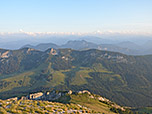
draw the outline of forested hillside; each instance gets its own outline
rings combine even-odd
[[[82,90],[86,89],[93,93],[101,95],[121,105],[130,106],[137,106],[135,107],[144,106],[148,106],[152,105],[152,99],[151,95],[152,91],[152,57],[151,55],[145,56],[129,56],[119,53],[106,51],[102,51],[94,49],[83,51],[78,51],[70,49],[59,49],[57,50],[53,49],[49,49],[44,52],[29,48],[25,48],[18,50],[7,50],[1,49],[0,52],[0,98],[8,98],[16,96],[21,96],[31,92],[51,90],[51,89],[62,90],[68,90],[70,89],[75,91]]]

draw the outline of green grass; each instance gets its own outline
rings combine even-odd
[[[142,108],[134,109],[140,113],[138,114],[145,114],[143,113],[147,114],[151,114],[152,112],[152,107],[145,107],[143,108]]]
[[[29,71],[31,72],[26,72],[19,74],[15,76],[4,79],[1,80],[8,83],[9,83],[5,88],[4,86],[1,90],[0,88],[0,91],[7,91],[12,89],[16,87],[29,86],[30,84],[30,79],[31,81],[30,76],[35,74],[33,73],[35,72]]]
[[[41,72],[43,70],[47,68],[47,64],[41,64],[40,66],[34,69],[32,69],[29,71],[25,71],[21,73],[17,72],[19,73],[14,73],[10,75],[4,75],[0,77],[1,81],[3,85],[3,88],[1,85],[0,92],[9,91],[13,90],[14,89],[18,91],[22,90],[22,91],[30,88],[31,89],[32,89],[36,88],[45,84],[45,80],[43,79],[39,80],[35,79]]]
[[[11,100],[0,100],[0,113],[6,113],[8,112],[18,114],[25,112],[23,113],[43,113],[41,114],[55,113],[61,112],[63,113],[64,111],[67,112],[71,110],[73,111],[72,113],[80,112],[87,113],[91,113],[112,114],[116,114],[110,109],[115,108],[116,111],[123,112],[120,114],[130,114],[131,111],[128,109],[124,112],[121,110],[120,110],[117,108],[115,103],[109,101],[102,102],[98,100],[99,95],[85,93],[81,94],[77,93],[70,94],[72,95],[67,94],[61,97],[53,102],[40,100],[19,100],[15,101]],[[111,105],[114,104],[115,104],[115,106]]]
[[[93,78],[88,74],[91,73],[100,73],[100,78],[104,81],[115,82],[113,81],[118,80],[122,82],[123,84],[124,82],[119,74],[114,74],[113,72],[109,71],[106,69],[100,64],[93,64],[93,66],[89,68],[90,67],[81,67],[77,68],[77,70],[75,71],[76,68],[72,69],[71,70],[69,73],[70,74],[71,72],[72,79],[70,83],[71,85],[75,85],[80,86],[86,84],[88,84],[88,81],[85,79],[91,78],[89,79]]]
[[[38,67],[29,71],[25,71],[22,73],[18,73],[10,75],[6,75],[2,77],[0,77],[2,82],[0,83],[6,83],[1,89],[0,87],[0,92],[8,92],[12,94],[6,94],[8,95],[2,93],[2,98],[6,98],[16,96],[16,95],[19,96],[25,95],[25,93],[41,88],[52,88],[60,86],[60,88],[63,84],[63,87],[78,86],[88,85],[91,83],[87,81],[90,80],[92,80],[93,82],[95,76],[97,75],[91,75],[91,73],[100,73],[98,79],[107,84],[115,82],[115,80],[117,80],[122,83],[123,83],[123,79],[122,81],[121,76],[113,73],[104,68],[101,64],[93,64],[93,66],[91,67],[80,67],[74,66],[70,69],[64,70],[58,70],[60,71],[54,70],[52,68],[51,63],[47,63],[42,64]],[[14,92],[15,90],[15,94]]]
[[[52,80],[49,81],[51,82],[47,83],[53,87],[60,85],[63,85],[64,83],[65,75],[61,72],[63,71],[55,71],[52,75]]]
[[[88,99],[88,94],[82,94],[78,95],[72,95],[70,96],[71,98],[70,102],[75,104],[79,104],[83,106],[87,107],[96,111],[99,112],[107,114],[114,114],[114,113],[110,111],[110,109],[108,105],[101,102],[95,99],[89,98]]]
[[[62,114],[64,110],[66,112],[72,109],[74,114],[75,110],[78,111],[76,112],[82,111],[81,107],[76,104],[71,103],[69,104],[64,104],[56,102],[42,101],[26,100],[20,100],[13,102],[15,101],[1,100],[0,99],[0,103],[2,103],[1,107],[0,108],[0,114],[2,113],[3,114],[11,113],[20,114],[27,114],[31,113],[35,114],[33,113],[45,114],[54,113],[52,112],[57,113],[62,112]],[[90,112],[94,111],[92,109],[84,108],[83,107],[83,111]]]
[[[80,85],[87,84],[88,83],[86,79],[87,78],[91,78],[88,73],[92,71],[92,69],[81,67],[79,71],[75,73],[75,75],[72,79],[71,83],[69,84],[74,85]]]
[[[98,72],[107,73],[114,73],[110,71],[109,71],[105,68],[101,65],[103,64],[97,63],[96,63],[92,65],[92,70],[93,68],[94,72]]]

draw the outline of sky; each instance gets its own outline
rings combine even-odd
[[[152,0],[0,0],[0,33],[11,32],[24,32],[22,31],[31,32],[78,32],[82,33],[99,32],[125,32],[130,33],[128,32],[141,33],[152,33]]]

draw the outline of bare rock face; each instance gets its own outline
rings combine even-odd
[[[53,55],[57,55],[57,53],[55,49],[51,48],[50,53],[49,54]]]
[[[68,93],[70,96],[72,93],[72,91],[70,89]]]
[[[88,90],[84,90],[82,91],[78,91],[78,94],[85,94],[83,93],[91,94]]]
[[[11,56],[12,55],[10,51],[5,51],[4,53],[0,53],[0,58],[7,58]]]
[[[44,93],[40,92],[38,93],[30,94],[29,97],[29,99],[32,99],[37,100],[42,98],[43,94]]]
[[[31,53],[30,52],[35,50],[36,49],[29,48],[27,51],[27,53]]]

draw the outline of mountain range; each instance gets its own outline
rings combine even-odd
[[[30,92],[36,92],[42,90],[49,90],[53,88],[57,90],[68,90],[70,89],[74,91],[82,90],[86,89],[93,93],[101,95],[121,105],[138,107],[143,106],[152,106],[152,99],[151,95],[152,91],[152,70],[151,72],[152,64],[152,55],[140,56],[131,56],[115,52],[106,51],[94,49],[85,50],[61,49],[55,49],[51,48],[45,51],[42,51],[30,48],[23,48],[18,50],[12,50],[0,49],[0,98],[4,99],[16,96],[21,96]]]
[[[98,44],[90,42],[83,40],[71,40],[69,41],[65,44],[61,45],[57,45],[53,43],[41,43],[35,46],[31,45],[27,44],[29,45],[25,45],[21,48],[31,48],[39,50],[44,51],[50,48],[60,49],[61,48],[70,48],[76,50],[83,50],[92,49],[105,50],[109,51],[118,52],[129,55],[141,55],[152,54],[152,50],[151,52],[152,46],[152,42],[148,42],[143,45],[138,45],[132,42],[128,41],[118,43],[110,44]]]

